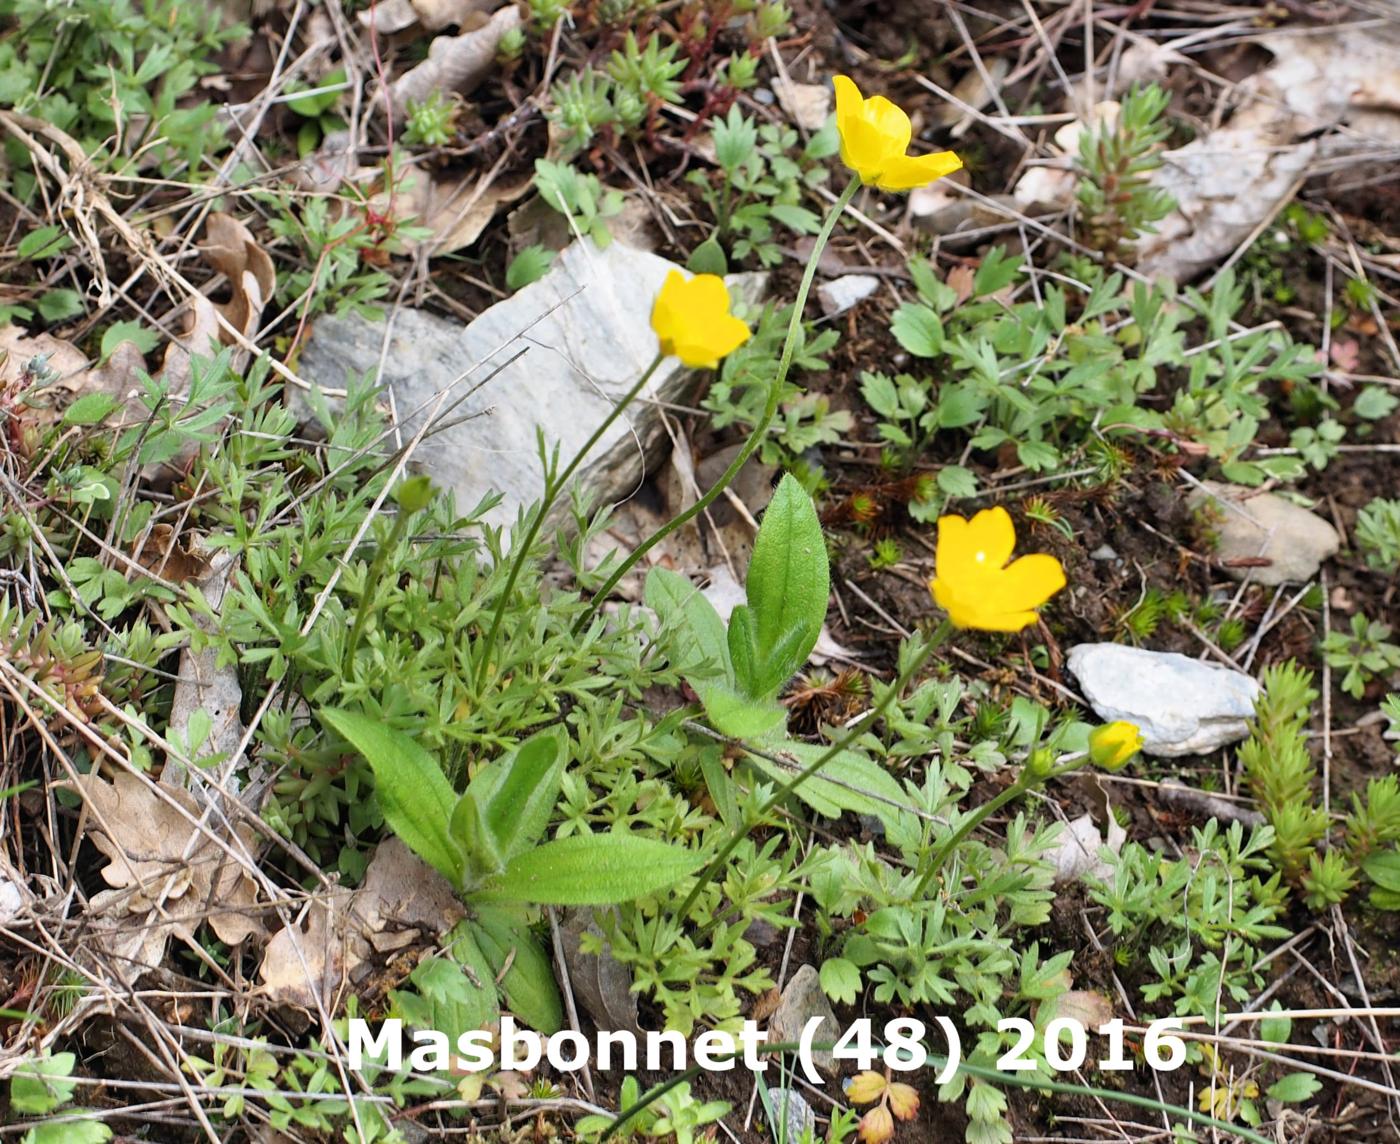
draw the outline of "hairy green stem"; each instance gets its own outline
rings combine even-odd
[[[634,385],[615,406],[574,456],[562,473],[553,476],[546,467],[544,496],[539,507],[531,519],[524,538],[518,542],[506,582],[498,600],[490,628],[478,652],[480,657],[476,681],[478,690],[484,687],[499,631],[517,581],[542,526],[559,494],[576,472],[586,456],[598,443],[607,431],[641,392],[666,356],[659,352]]]
[[[925,897],[930,885],[946,861],[968,835],[1002,807],[1029,791],[1043,785],[1051,779],[1080,768],[1085,761],[1083,757],[1077,757],[1072,761],[1038,775],[1029,760],[1013,783],[1000,794],[980,806],[964,820],[933,853],[913,896],[917,901]]]
[[[654,532],[625,559],[595,595],[590,606],[575,624],[575,634],[587,625],[613,590],[649,550],[704,511],[722,494],[761,445],[776,414],[795,350],[803,313],[820,257],[841,215],[861,184],[858,177],[853,177],[826,217],[808,260],[794,304],[778,367],[770,387],[763,413],[738,453],[716,483],[694,504]]]

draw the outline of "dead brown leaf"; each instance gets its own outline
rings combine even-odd
[[[807,131],[818,131],[823,127],[832,107],[834,92],[830,84],[798,84],[785,77],[780,77],[773,83],[773,89],[781,105],[795,124]]]
[[[337,886],[313,897],[298,925],[280,930],[269,940],[259,972],[263,994],[275,1004],[314,1011],[318,999],[330,1005],[339,990],[365,976],[376,952],[392,952],[418,941],[433,941],[463,917],[465,912],[447,880],[423,862],[395,837],[379,845],[358,891]]]
[[[358,14],[359,21],[365,27],[382,34],[394,34],[417,26],[429,31],[437,31],[450,26],[466,27],[473,18],[484,19],[484,13],[491,5],[490,0],[384,0]]]
[[[182,545],[176,542],[173,526],[163,523],[154,526],[134,555],[135,560],[155,576],[168,582],[179,584],[202,579],[209,571],[208,559],[197,551],[197,547],[191,540]]]
[[[418,169],[411,169],[400,179],[393,195],[383,192],[371,198],[371,206],[382,212],[391,211],[399,221],[413,221],[432,233],[423,241],[404,240],[409,251],[423,249],[433,256],[451,253],[471,246],[481,236],[501,205],[517,200],[529,190],[533,180],[530,176],[508,182],[487,182],[485,176],[437,179]]]
[[[169,719],[170,736],[189,740],[190,725],[197,712],[208,717],[209,732],[199,751],[206,755],[220,754],[219,774],[225,792],[236,794],[240,784],[238,775],[239,749],[245,730],[241,717],[243,695],[236,664],[221,661],[217,643],[198,648],[188,645],[182,648]],[[185,550],[202,596],[216,614],[220,611],[230,578],[240,561],[235,551],[206,549],[199,538],[194,538]],[[206,789],[187,768],[183,760],[168,753],[160,782],[194,790],[197,796]],[[218,622],[195,612],[194,624],[212,633]]]
[[[1234,251],[1297,190],[1315,159],[1353,154],[1379,144],[1400,141],[1400,38],[1385,28],[1341,27],[1305,37],[1282,33],[1260,36],[1260,44],[1275,57],[1272,65],[1254,74],[1237,87],[1242,101],[1227,123],[1162,156],[1165,162],[1153,175],[1153,183],[1173,196],[1178,207],[1139,243],[1139,270],[1148,275],[1185,281]]]
[[[589,909],[569,912],[560,922],[560,937],[570,985],[574,995],[586,1014],[601,1028],[628,1031],[640,1036],[638,997],[632,990],[632,973],[611,955],[601,930]],[[584,953],[581,948],[584,933],[604,941],[603,951],[597,955]]]
[[[201,249],[205,259],[212,268],[228,277],[233,287],[232,301],[217,307],[231,325],[246,336],[253,333],[264,309],[276,289],[275,270],[270,256],[256,241],[244,223],[221,211],[209,215],[206,225],[206,237]],[[232,344],[232,338],[225,334],[225,344]]]
[[[93,896],[89,909],[99,943],[129,983],[159,965],[171,936],[193,945],[197,928],[206,921],[219,939],[230,945],[266,935],[257,915],[257,889],[249,873],[215,839],[220,828],[211,824],[197,828],[201,812],[188,791],[157,786],[141,776],[123,770],[110,782],[94,774],[80,776],[73,782],[89,809],[89,838],[109,860],[101,875],[112,889]],[[237,842],[249,853],[256,847],[256,834],[245,826],[237,830]]]
[[[521,27],[521,15],[518,6],[510,5],[493,14],[484,25],[456,36],[438,36],[431,43],[427,59],[404,74],[391,85],[390,94],[395,116],[402,116],[410,103],[424,100],[436,91],[469,93],[491,73],[501,38],[509,30]]]
[[[0,387],[15,385],[28,363],[37,357],[43,357],[58,379],[28,400],[37,422],[43,425],[53,424],[76,399],[91,393],[103,393],[127,402],[139,387],[138,374],[146,368],[144,358],[134,344],[128,341],[120,342],[107,361],[95,367],[84,354],[69,342],[44,333],[28,335],[19,327],[8,325],[0,327]]]
[[[1048,1021],[1057,1018],[1073,1020],[1091,1033],[1114,1018],[1114,1010],[1111,1000],[1101,992],[1090,990],[1070,990],[1046,1002],[1037,1010],[1036,1023],[1043,1028]]]

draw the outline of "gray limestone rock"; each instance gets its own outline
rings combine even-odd
[[[504,499],[485,518],[506,525],[542,494],[543,480],[537,445],[537,430],[566,464],[648,366],[658,349],[649,319],[656,292],[675,263],[616,241],[601,251],[588,239],[565,248],[544,277],[482,313],[467,326],[421,311],[401,310],[394,319],[380,379],[408,442],[430,414],[443,426],[422,438],[411,465],[456,494],[458,511],[468,511],[494,490]],[[584,490],[606,501],[624,498],[639,484],[664,436],[658,401],[685,404],[693,400],[705,377],[668,358],[660,365],[640,397],[595,446],[576,477]],[[319,318],[301,358],[302,377],[320,386],[341,389],[349,377],[378,372],[386,325],[349,315]],[[753,302],[763,292],[764,275],[735,275],[728,280],[734,296]]]
[[[1336,554],[1341,543],[1337,532],[1329,522],[1284,498],[1238,486],[1207,481],[1188,498],[1193,509],[1209,508],[1213,513],[1213,525],[1219,536],[1216,554],[1232,577],[1243,580],[1247,575],[1255,582],[1268,586],[1305,582],[1316,576],[1322,561]],[[1269,563],[1255,564],[1261,558]]]
[[[769,1022],[770,1041],[774,1043],[789,1042],[800,1043],[803,1029],[812,1018],[819,1017],[823,1020],[814,1037],[814,1044],[835,1044],[842,1032],[831,1005],[822,989],[817,968],[805,964],[799,967],[782,991],[778,1005]],[[831,1051],[813,1048],[812,1061],[825,1072],[830,1073],[835,1070],[835,1058]]]
[[[1143,735],[1146,754],[1169,757],[1204,753],[1246,737],[1260,687],[1255,680],[1241,672],[1192,659],[1180,654],[1147,650],[1111,643],[1079,644],[1068,652],[1067,663],[1096,714],[1105,721],[1125,720],[1137,724]]]

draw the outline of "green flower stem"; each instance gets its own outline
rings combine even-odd
[[[809,257],[793,308],[777,371],[771,384],[763,413],[739,452],[715,484],[693,505],[669,521],[650,536],[625,559],[595,595],[589,608],[575,624],[575,634],[587,625],[616,586],[649,550],[704,511],[722,494],[761,445],[775,417],[794,354],[804,309],[820,258],[839,219],[861,184],[859,177],[853,177],[828,214]]]
[[[815,760],[795,775],[761,804],[754,816],[755,822],[761,822],[768,813],[834,758],[857,741],[884,713],[897,699],[904,689],[953,630],[953,625],[945,618],[928,638],[926,645],[916,654],[906,670],[899,676],[879,703]],[[677,917],[685,919],[704,888],[717,878],[725,862],[743,840],[749,836],[751,827],[746,825],[732,833],[720,850],[697,877],[694,885],[679,909]]]
[[[559,494],[575,474],[585,458],[615,422],[642,391],[666,356],[659,352],[634,385],[614,407],[571,460],[562,473],[554,475],[546,471],[545,490],[541,504],[531,519],[524,538],[518,542],[506,583],[499,597],[490,628],[478,653],[480,657],[476,681],[478,690],[484,687],[501,624],[520,574],[543,524]]]
[[[1081,768],[1087,760],[1087,755],[1079,754],[1070,757],[1068,761],[1043,773],[1037,773],[1028,760],[1016,780],[1000,794],[977,808],[934,852],[914,894],[914,899],[924,899],[931,883],[946,861],[970,833],[1001,808],[1029,791],[1046,784],[1052,779]]]

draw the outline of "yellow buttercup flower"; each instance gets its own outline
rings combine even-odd
[[[961,168],[962,160],[952,151],[910,157],[907,152],[912,136],[910,117],[898,106],[881,95],[863,98],[857,86],[849,77],[838,75],[834,78],[837,129],[840,139],[840,152],[843,163],[860,177],[863,183],[889,191],[905,191],[926,185]]]
[[[677,270],[671,270],[656,297],[651,317],[651,325],[658,337],[662,354],[675,356],[691,368],[715,368],[721,359],[749,339],[751,332],[748,326],[730,313],[730,296],[723,279],[713,274],[700,274],[688,279]]]
[[[1095,728],[1090,732],[1088,751],[1091,761],[1096,765],[1114,772],[1121,768],[1143,748],[1143,737],[1139,728],[1129,721],[1115,721]]]
[[[1036,622],[1036,609],[1066,585],[1064,570],[1056,558],[1047,554],[1029,554],[1009,563],[1015,544],[1015,528],[1007,511],[1000,506],[977,513],[970,521],[954,514],[939,518],[935,558],[935,579],[929,584],[935,600],[956,627],[1015,633]]]

